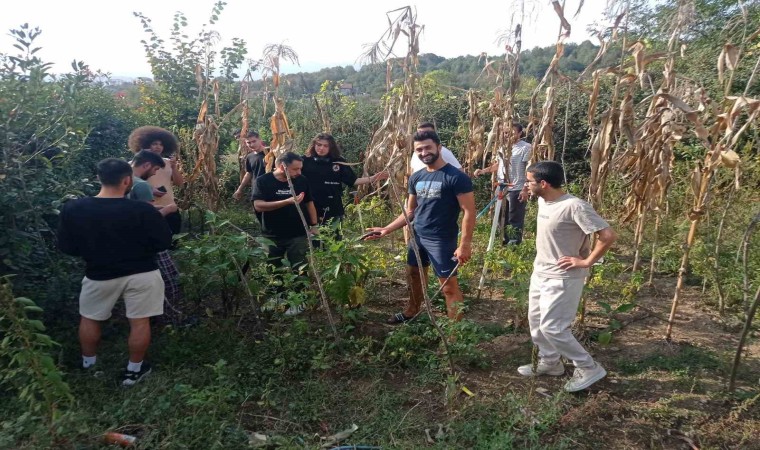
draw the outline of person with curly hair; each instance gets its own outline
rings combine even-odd
[[[153,187],[154,205],[158,207],[164,207],[174,203],[174,185],[181,185],[185,182],[178,165],[178,155],[179,145],[176,136],[168,130],[153,126],[144,126],[136,129],[129,135],[128,146],[133,153],[137,153],[141,150],[149,150],[162,156],[167,164],[148,180],[149,184]],[[174,235],[181,231],[181,215],[178,211],[165,216]]]
[[[343,184],[352,187],[371,183],[388,178],[389,174],[385,170],[371,176],[358,178],[350,166],[341,155],[340,148],[332,135],[325,133],[320,133],[313,138],[309,146],[305,152],[302,172],[308,181],[320,224],[326,224],[331,221],[341,221],[345,213],[342,200]],[[341,234],[337,234],[338,239]]]
[[[153,198],[143,200],[148,201],[158,209],[172,211],[167,214],[163,214],[173,234],[179,233],[181,228],[181,216],[174,201],[173,183],[179,185],[185,182],[178,168],[177,160],[178,142],[174,134],[162,128],[153,126],[144,126],[134,130],[129,136],[128,143],[129,149],[139,155],[142,149],[163,156],[166,164],[146,180],[153,188]],[[168,249],[157,253],[156,261],[165,284],[165,303],[164,314],[171,323],[178,325],[182,323],[183,317],[180,307],[183,298],[180,285],[180,275]]]

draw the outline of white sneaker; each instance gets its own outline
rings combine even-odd
[[[300,314],[304,312],[306,308],[304,304],[300,304],[296,306],[290,306],[284,313],[285,316],[295,316]]]
[[[596,362],[594,367],[585,369],[581,368],[576,368],[572,377],[565,385],[565,391],[570,392],[577,392],[586,389],[598,381],[604,378],[607,374],[606,370],[599,364]]]
[[[533,370],[533,364],[528,364],[518,367],[518,374],[529,377],[545,375],[556,376],[564,375],[566,369],[560,360],[553,364],[548,364],[542,361],[538,363],[535,373]]]

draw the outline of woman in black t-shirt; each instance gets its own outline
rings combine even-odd
[[[325,224],[332,220],[341,220],[345,213],[342,201],[343,184],[352,187],[370,183],[388,178],[388,173],[383,171],[371,176],[358,178],[340,153],[340,148],[331,134],[321,133],[314,138],[305,152],[302,173],[308,181],[310,189],[320,224]]]

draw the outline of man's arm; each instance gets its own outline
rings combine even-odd
[[[172,243],[172,233],[167,222],[157,210],[153,209],[154,210],[147,210],[143,215],[143,219],[142,223],[144,228],[143,232],[147,238],[149,247],[153,251],[158,252],[169,249]]]
[[[475,176],[479,176],[483,174],[495,172],[498,168],[499,165],[498,161],[497,161],[490,166],[482,169],[476,169],[473,174]]]
[[[354,181],[353,186],[357,186],[365,184],[370,184],[375,182],[378,180],[384,180],[389,177],[389,173],[385,170],[371,176],[366,177],[358,178]]]
[[[58,242],[57,240],[58,248],[64,253],[73,256],[80,256],[79,250],[77,244],[78,240],[73,237],[70,232],[70,228],[66,224],[67,220],[64,206],[59,217],[59,222],[57,236]]]
[[[239,186],[233,195],[233,198],[237,199],[241,198],[244,191],[245,187],[250,185],[251,183],[252,176],[251,172],[246,172],[246,173]]]
[[[583,259],[572,256],[563,256],[558,259],[557,266],[565,270],[576,268],[587,268],[591,266],[605,254],[617,239],[617,234],[610,226],[596,232],[597,239],[593,249],[587,258]]]
[[[406,218],[404,212],[401,214],[389,224],[384,227],[371,227],[366,229],[369,231],[379,233],[375,235],[367,237],[368,240],[377,239],[382,237],[407,225],[406,219],[407,217],[410,222],[414,219],[414,212],[417,206],[416,195],[410,194],[407,201],[407,205]]]
[[[314,205],[313,201],[309,201],[306,205],[306,208],[308,216],[307,218],[309,226],[316,226],[318,223],[318,219],[316,209]]]
[[[470,192],[456,196],[463,213],[461,240],[455,254],[460,264],[464,264],[471,258],[472,250],[472,240],[474,228],[476,220],[476,213],[474,193]]]
[[[256,212],[267,212],[276,210],[286,206],[299,204],[304,198],[304,193],[300,193],[295,198],[291,197],[283,200],[273,201],[267,201],[258,199],[254,201],[254,208]],[[314,214],[316,218],[316,210]]]
[[[168,215],[178,211],[178,207],[175,203],[171,203],[171,204],[164,206],[156,206],[156,209],[161,213],[162,217],[166,217]]]

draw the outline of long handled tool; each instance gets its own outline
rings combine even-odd
[[[494,197],[496,201],[488,245],[485,253],[491,252],[494,246],[496,234],[498,228],[500,215],[503,202],[505,185],[501,183],[498,187]],[[485,260],[478,286],[478,290],[480,291],[484,288],[487,269]]]

